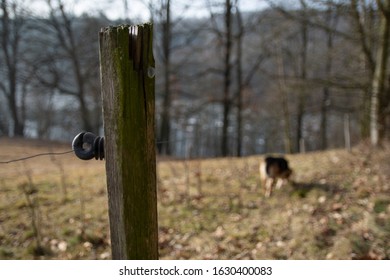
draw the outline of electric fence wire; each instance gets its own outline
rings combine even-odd
[[[73,150],[69,150],[71,151],[59,152],[49,152],[37,154],[21,158],[14,159],[6,161],[0,161],[0,164],[7,164],[19,161],[23,161],[29,159],[42,156],[57,155],[61,155],[68,154],[73,152]]]
[[[74,152],[74,150],[68,150],[70,151],[60,152],[49,152],[37,154],[20,158],[8,160],[9,161],[0,161],[0,164],[7,164],[15,162],[22,161],[33,158],[42,156],[57,155],[63,155],[68,154]],[[155,143],[157,144],[170,143],[181,142],[186,139],[180,139],[182,140],[165,141],[161,141]]]

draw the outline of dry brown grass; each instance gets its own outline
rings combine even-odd
[[[265,199],[259,185],[258,170],[259,156],[242,158],[212,159],[186,161],[162,160],[158,162],[158,198],[160,259],[388,259],[390,254],[390,149],[388,145],[378,150],[370,150],[366,145],[361,145],[349,153],[343,150],[336,150],[287,156],[294,171],[296,184],[275,191],[271,198]],[[107,206],[104,161],[80,161],[72,154],[53,157],[46,156],[13,163],[0,165],[0,259],[110,259]],[[68,145],[35,141],[0,139],[0,161],[50,151],[66,151],[71,149]],[[33,188],[27,194],[34,202],[39,230],[39,249],[34,233],[31,208],[26,195],[26,184]]]

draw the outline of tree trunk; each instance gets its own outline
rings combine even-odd
[[[157,143],[158,150],[160,154],[169,155],[171,154],[170,143],[170,133],[171,129],[170,120],[171,98],[170,80],[171,48],[170,50],[171,38],[171,25],[170,4],[170,0],[166,0],[165,6],[163,7],[163,11],[165,8],[165,20],[163,23],[163,38],[162,36],[163,44],[163,56],[164,78],[164,87],[162,109],[160,130],[158,144]]]
[[[243,135],[242,122],[243,98],[243,90],[244,88],[242,75],[242,51],[243,35],[244,33],[242,21],[241,14],[238,7],[238,3],[236,3],[236,11],[237,21],[238,33],[236,37],[237,47],[236,69],[237,89],[236,97],[237,99],[237,130],[236,134],[237,140],[236,152],[236,156],[241,157],[242,153],[242,140]]]
[[[279,49],[277,55],[277,63],[279,79],[278,82],[279,90],[281,97],[282,115],[284,127],[283,132],[284,130],[284,147],[285,153],[292,153],[292,145],[290,129],[290,117],[288,103],[287,88],[285,80],[286,73],[285,72],[283,57],[282,51],[283,50]]]
[[[361,107],[361,119],[360,123],[361,129],[361,137],[365,139],[370,136],[370,125],[371,107],[372,83],[374,75],[375,69],[375,61],[372,50],[372,43],[368,34],[376,31],[372,29],[374,28],[369,29],[365,26],[367,18],[370,13],[368,12],[369,8],[365,4],[364,2],[360,2],[357,0],[350,0],[351,12],[352,18],[358,34],[359,39],[365,66],[369,73],[369,79],[371,82],[364,91],[363,101]]]
[[[328,118],[328,109],[330,101],[329,94],[330,96],[330,91],[328,86],[325,86],[323,90],[323,96],[321,106],[321,131],[320,129],[321,135],[321,140],[320,138],[321,144],[321,148],[322,150],[326,150],[328,146],[327,136]]]
[[[379,6],[381,11],[380,18],[380,41],[378,47],[374,75],[372,83],[371,108],[370,115],[370,137],[371,143],[374,147],[378,146],[380,141],[384,134],[385,125],[384,120],[385,120],[382,101],[385,94],[385,81],[387,70],[388,53],[390,29],[390,0],[381,1],[377,0]]]
[[[330,3],[326,15],[327,25],[331,27],[326,31],[327,39],[327,48],[325,70],[326,80],[329,81],[331,77],[332,65],[333,41],[333,37],[334,35],[332,30],[336,28],[337,22],[337,18],[334,17],[331,4]],[[328,146],[327,136],[328,118],[328,108],[330,105],[330,88],[327,84],[323,89],[323,96],[321,106],[321,149],[326,150]]]
[[[298,97],[297,114],[297,123],[296,132],[297,136],[296,143],[296,147],[297,151],[300,151],[300,142],[303,137],[303,123],[305,111],[306,95],[306,90],[304,84],[306,80],[307,76],[307,58],[308,36],[308,27],[306,22],[302,20],[301,27],[302,45],[300,57],[301,57],[300,74],[301,85],[299,89]],[[305,18],[307,17],[306,10],[307,9],[305,1],[301,0],[302,12],[302,17]]]
[[[0,40],[1,48],[0,50],[3,54],[4,61],[0,61],[5,64],[6,74],[6,82],[0,81],[0,88],[7,100],[11,118],[13,123],[12,131],[12,135],[23,137],[24,135],[24,121],[23,114],[19,114],[19,111],[17,99],[18,90],[19,66],[19,50],[22,31],[24,23],[22,18],[17,14],[15,8],[15,14],[9,14],[10,4],[3,0],[1,2],[1,9],[2,13],[1,17],[1,36]]]
[[[231,0],[226,0],[225,5],[225,29],[226,33],[225,36],[225,47],[224,70],[224,75],[223,98],[223,120],[221,148],[222,156],[228,156],[229,152],[228,143],[228,129],[230,124],[229,117],[231,109],[232,104],[230,96],[231,72],[231,67],[230,62],[232,42],[231,14],[232,7]]]

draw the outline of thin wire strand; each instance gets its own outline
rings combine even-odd
[[[74,151],[72,150],[68,151],[62,152],[50,152],[37,154],[30,156],[16,159],[5,161],[0,161],[0,164],[7,164],[19,161],[21,161],[37,157],[41,156],[56,155],[61,155],[68,154]]]
[[[50,152],[37,154],[21,158],[9,160],[7,161],[0,161],[0,164],[7,164],[19,161],[21,161],[33,158],[42,156],[57,155],[62,155],[71,153],[74,150],[69,150],[71,151],[59,152]],[[181,142],[187,140],[187,139],[191,139],[193,138],[189,138],[185,139],[168,141],[160,141],[156,142],[156,144],[171,143]]]

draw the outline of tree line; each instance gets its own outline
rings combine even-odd
[[[347,131],[353,144],[368,139],[374,147],[389,136],[390,90],[389,52],[390,0],[344,0],[257,1],[268,4],[266,8],[243,13],[239,0],[204,0],[206,13],[202,18],[184,17],[184,10],[191,11],[193,4],[178,7],[179,0],[144,0],[150,12],[150,19],[154,24],[154,51],[156,62],[156,123],[157,147],[160,154],[179,156],[237,156],[270,152],[290,153],[344,146]],[[102,132],[102,126],[98,48],[98,31],[105,26],[132,22],[128,19],[110,21],[103,13],[77,16],[60,0],[47,2],[48,14],[43,16],[31,13],[23,1],[1,0],[0,19],[0,135],[68,140],[82,129],[97,133]]]

